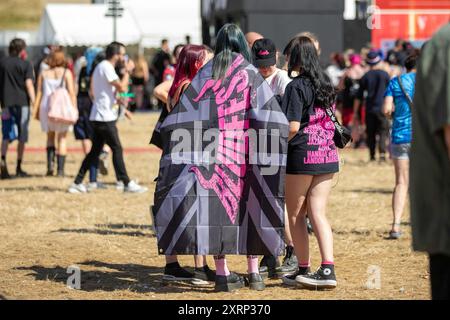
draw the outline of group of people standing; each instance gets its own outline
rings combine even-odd
[[[56,163],[56,175],[64,178],[67,149],[66,137],[71,126],[73,125],[76,139],[82,141],[83,150],[86,155],[74,182],[67,190],[71,193],[82,193],[105,187],[97,181],[97,173],[102,152],[111,150],[118,187],[126,192],[139,193],[146,192],[147,188],[139,185],[128,177],[123,157],[123,152],[116,124],[121,115],[131,117],[130,113],[124,106],[120,93],[128,93],[130,77],[136,66],[131,60],[127,61],[125,46],[117,42],[110,44],[105,51],[97,48],[89,48],[85,55],[85,64],[75,76],[68,67],[67,60],[62,49],[58,47],[52,48],[45,59],[39,64],[37,78],[30,62],[26,60],[26,43],[21,39],[15,39],[10,42],[9,56],[0,60],[0,100],[2,107],[2,146],[1,179],[10,179],[6,161],[6,155],[9,143],[17,139],[19,141],[16,174],[20,177],[29,176],[21,167],[25,144],[28,140],[28,130],[30,117],[40,121],[42,131],[47,134],[47,176],[54,176]],[[86,187],[82,182],[85,174],[89,169],[90,173],[89,183]]]
[[[181,51],[173,81],[161,85],[171,89],[161,90],[167,104],[151,140],[163,150],[155,196],[153,215],[160,252],[166,254],[165,280],[191,280],[197,284],[214,280],[216,291],[229,291],[241,288],[247,283],[251,290],[264,290],[264,273],[282,278],[286,285],[313,288],[335,288],[337,283],[334,270],[333,235],[325,211],[334,173],[339,172],[339,157],[334,141],[335,126],[325,109],[335,110],[336,93],[329,78],[319,64],[318,41],[310,34],[301,34],[292,39],[285,50],[287,70],[277,68],[279,54],[272,40],[261,37],[249,44],[237,25],[227,24],[219,31],[214,55],[207,47],[187,45]],[[277,126],[281,132],[279,139],[283,161],[278,163],[277,178],[256,178],[278,197],[271,206],[251,199],[251,191],[260,184],[253,183],[248,157],[249,149],[235,137],[233,147],[243,153],[244,164],[238,162],[239,155],[227,153],[220,145],[227,143],[229,132],[261,127]],[[193,119],[207,121],[203,126],[216,128],[225,133],[219,136],[219,153],[223,151],[233,164],[227,165],[227,161],[197,166],[186,158],[181,164],[174,161],[174,142],[171,135],[177,127],[190,128]],[[190,228],[181,220],[192,211],[184,201],[180,204],[180,191],[188,189],[191,182],[197,185],[197,193],[186,198],[198,197],[199,202],[209,196],[209,203],[197,208],[197,231],[189,237]],[[205,257],[195,257],[196,273],[191,273],[180,266],[176,259],[177,254],[201,254],[213,254],[216,270],[215,275],[207,266]],[[307,215],[319,242],[322,263],[316,272],[311,272]],[[226,253],[247,254],[248,276],[243,278],[228,269]],[[272,213],[270,227],[262,228],[261,221]],[[282,265],[277,264],[277,255],[285,249],[286,255]],[[241,224],[251,218],[257,231]],[[258,220],[248,211],[259,205]],[[240,239],[233,239],[233,227],[239,227]],[[197,233],[206,232],[205,228],[209,229],[209,237],[204,239]],[[264,111],[270,112],[273,117],[263,117]],[[258,255],[265,255],[259,267]],[[192,109],[192,114],[186,116],[185,109]],[[286,211],[284,205],[284,193],[278,188],[285,189]],[[275,239],[267,239],[273,230]],[[227,214],[231,221],[225,222]],[[180,172],[172,177],[171,172]],[[205,225],[201,220],[210,221]],[[203,118],[210,113],[211,117]]]

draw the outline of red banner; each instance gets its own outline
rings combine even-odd
[[[376,0],[375,2],[377,6],[381,9],[405,9],[409,10],[416,9],[414,10],[439,9],[450,9],[450,0]]]

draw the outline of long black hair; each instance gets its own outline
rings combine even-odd
[[[232,54],[233,52],[242,54],[247,61],[251,62],[251,56],[249,48],[244,35],[238,26],[234,24],[225,24],[219,31],[217,37],[215,49],[215,57],[213,63],[213,79],[222,79],[225,77],[227,70],[231,64],[232,60]]]
[[[304,76],[310,79],[315,89],[315,100],[318,105],[325,108],[333,105],[336,100],[336,91],[332,84],[330,79],[320,65],[317,51],[311,39],[305,36],[302,36],[295,39],[291,46],[289,63],[288,64],[288,74],[292,79],[292,71],[299,69],[299,76]]]

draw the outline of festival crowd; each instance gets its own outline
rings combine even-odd
[[[149,64],[142,55],[130,60],[123,44],[114,41],[104,49],[91,46],[73,62],[58,45],[46,48],[45,57],[34,67],[27,59],[25,42],[19,38],[11,41],[8,56],[0,59],[0,99],[2,113],[1,179],[11,179],[6,162],[8,146],[18,140],[16,176],[28,177],[22,166],[30,119],[38,120],[47,140],[47,176],[64,176],[68,134],[72,127],[76,139],[80,141],[85,157],[68,192],[81,194],[105,188],[96,175],[108,173],[108,158],[111,153],[118,191],[141,193],[149,190],[132,180],[127,173],[117,123],[123,117],[131,118],[133,109],[144,109],[151,99],[145,94],[150,80],[154,81],[153,94],[162,110],[150,142],[162,150],[152,213],[160,253],[165,255],[164,281],[187,281],[200,286],[213,282],[217,291],[233,291],[248,285],[251,290],[264,290],[266,277],[281,278],[283,284],[297,288],[332,289],[337,286],[332,229],[325,214],[334,176],[340,171],[339,148],[368,148],[369,162],[393,160],[395,184],[392,200],[392,226],[388,237],[395,240],[401,237],[402,215],[410,189],[414,249],[429,252],[433,298],[450,298],[449,184],[450,180],[450,55],[450,27],[446,26],[419,50],[400,38],[387,54],[375,48],[332,53],[328,67],[321,66],[320,40],[310,32],[299,33],[282,48],[277,48],[273,41],[255,32],[244,34],[235,24],[227,24],[218,32],[214,50],[204,45],[179,44],[170,52],[168,41],[163,39],[161,48]],[[211,128],[219,130],[217,158],[221,161],[200,163],[190,159],[193,149],[176,161],[173,135],[179,128],[193,133],[195,121],[202,121],[201,131]],[[278,173],[268,176],[261,174],[264,164],[249,163],[250,153],[247,136],[230,136],[231,131],[245,131],[257,128],[266,139],[274,139],[281,160],[273,161]],[[246,255],[249,273],[243,277],[228,269],[226,254]],[[317,239],[322,263],[312,272],[309,238],[313,233]],[[180,266],[177,256],[181,254],[194,256],[195,270],[191,272]],[[206,255],[214,256],[215,272],[208,265]],[[280,133],[274,138],[269,131],[274,129]],[[89,183],[82,181],[89,170]],[[277,258],[284,253],[282,261]]]

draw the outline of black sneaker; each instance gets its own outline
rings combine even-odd
[[[164,273],[162,280],[165,281],[191,281],[195,275],[180,266],[178,262],[175,263],[171,263],[167,265],[166,265]]]
[[[266,288],[265,287],[264,281],[261,275],[257,273],[250,273],[249,275],[248,273],[248,278],[244,279],[246,280],[246,285],[248,285],[250,290],[262,291]]]
[[[211,282],[215,282],[215,275],[216,277],[215,271],[211,270],[207,265],[201,268],[195,268],[194,275],[192,281],[193,285],[207,285]]]
[[[295,280],[302,285],[307,288],[316,289],[334,289],[337,285],[337,283],[333,265],[322,265],[316,272],[303,275],[298,275]]]
[[[268,278],[266,277],[273,278],[277,278],[277,275],[276,268],[280,267],[280,264],[278,258],[274,256],[266,255],[262,258],[262,259],[260,263],[259,274],[264,278]]]
[[[293,274],[283,276],[282,279],[283,284],[291,286],[301,286],[301,284],[300,283],[296,281],[296,277],[300,275],[305,275],[311,272],[309,267],[298,267],[296,271],[297,272],[291,273]]]
[[[282,277],[296,272],[298,268],[298,261],[296,256],[294,252],[294,248],[291,246],[287,246],[286,249],[286,254],[283,260],[283,262],[281,266],[276,268],[276,272],[278,277]]]
[[[229,292],[240,289],[240,288],[244,287],[244,279],[240,276],[233,272],[229,274],[231,275],[226,276],[218,275],[215,276],[215,291],[222,292]]]

